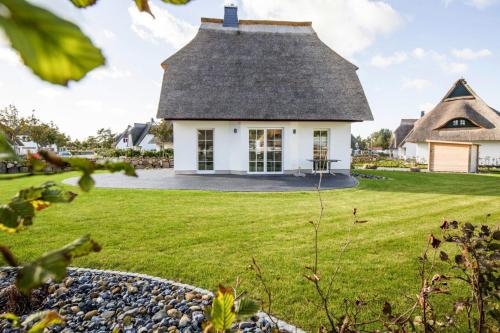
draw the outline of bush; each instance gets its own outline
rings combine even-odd
[[[129,149],[104,149],[97,151],[98,155],[105,157],[152,157],[163,158],[161,157],[169,158],[173,158],[173,149],[166,149],[163,151],[144,151]]]

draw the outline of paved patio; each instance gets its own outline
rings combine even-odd
[[[139,178],[127,177],[121,174],[98,174],[93,176],[96,182],[96,187],[105,188],[160,189],[208,190],[213,191],[238,192],[279,192],[302,191],[310,191],[315,190],[319,180],[319,175],[308,175],[304,177],[298,177],[290,175],[175,175],[172,169],[155,169],[151,170],[137,170]],[[334,175],[324,175],[322,182],[322,189],[328,189],[349,188],[357,185],[357,181],[352,177],[341,174]],[[64,183],[71,185],[77,185],[78,177],[64,179]]]

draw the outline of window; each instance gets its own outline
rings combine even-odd
[[[212,128],[207,130],[198,130],[198,171],[214,171],[214,153],[213,136],[213,132]]]
[[[123,140],[124,143],[128,143],[128,137],[124,137]]]
[[[283,155],[282,148],[282,129],[249,129],[249,172],[254,173],[277,173],[282,172],[282,159]]]
[[[315,161],[313,166],[314,170],[324,171],[327,170],[327,164],[326,160],[328,159],[328,129],[323,129],[319,130],[313,130],[313,159]]]
[[[469,120],[464,118],[458,118],[451,120],[442,127],[445,128],[472,128],[479,127],[473,123]]]

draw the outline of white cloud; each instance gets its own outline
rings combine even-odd
[[[454,49],[451,51],[452,55],[456,57],[457,58],[467,60],[474,60],[479,58],[491,56],[492,52],[491,51],[487,49],[483,49],[475,51],[469,48],[466,48],[462,49]]]
[[[420,48],[416,48],[412,51],[412,55],[416,58],[420,59],[424,58],[427,54],[427,53],[424,49]]]
[[[490,6],[495,4],[499,2],[499,0],[462,0],[462,2],[468,5],[470,5],[477,8],[478,9],[483,9]],[[447,6],[454,2],[456,0],[444,0],[445,6]]]
[[[0,81],[0,88],[4,86],[6,84],[4,82]]]
[[[428,103],[424,103],[420,105],[419,105],[418,109],[427,112],[432,110],[437,105],[434,103],[426,102]]]
[[[443,62],[442,64],[441,62],[441,67],[446,73],[451,74],[464,74],[466,73],[468,69],[468,65],[464,63],[454,62]]]
[[[3,62],[11,66],[16,67],[21,65],[21,61],[20,58],[16,52],[12,50],[9,46],[5,46],[7,47],[0,47],[0,62]]]
[[[108,67],[102,67],[95,70],[90,73],[89,76],[96,79],[107,79],[105,78],[114,79],[120,79],[127,78],[132,76],[132,73],[128,70],[120,69],[115,66],[112,66]]]
[[[408,56],[406,52],[397,52],[392,55],[384,57],[385,56],[379,55],[374,56],[371,60],[371,65],[375,66],[376,67],[384,68],[395,64],[399,64],[405,62],[408,58]]]
[[[105,28],[102,32],[105,38],[106,37],[108,39],[114,39],[116,36],[114,32],[110,30],[106,29]]]
[[[38,90],[37,93],[42,96],[46,98],[52,100],[62,95],[61,91],[54,88],[46,87],[48,88],[43,88]]]
[[[177,18],[173,15],[165,8],[161,8],[151,3],[150,7],[156,18],[151,17],[151,15],[146,15],[138,11],[136,7],[132,4],[129,8],[129,14],[132,19],[131,29],[142,39],[155,43],[165,42],[176,49],[178,49],[185,45],[189,40],[193,38],[196,32],[196,27],[185,21]]]
[[[405,89],[412,89],[421,90],[431,86],[431,82],[428,80],[424,79],[420,79],[416,78],[418,79],[404,79],[403,81],[402,88]]]
[[[384,1],[354,0],[301,0],[287,1],[286,6],[282,0],[241,0],[243,12],[240,17],[260,19],[295,20],[301,21],[308,20],[313,22],[313,26],[321,39],[333,49],[345,56],[349,57],[371,45],[378,36],[390,33],[397,29],[403,21],[403,17]]]

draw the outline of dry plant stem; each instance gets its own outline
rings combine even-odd
[[[15,257],[8,247],[1,245],[0,246],[0,251],[5,260],[10,266],[14,267],[18,267],[19,265]]]
[[[268,316],[271,321],[273,326],[278,329],[278,324],[275,320],[272,315],[272,295],[271,291],[267,285],[266,281],[263,277],[262,272],[255,259],[256,258],[252,258],[253,264],[254,269],[256,273],[256,276],[260,282],[263,287],[267,297],[268,301],[267,311],[264,310],[265,314]]]
[[[318,257],[319,253],[318,244],[318,236],[319,230],[323,216],[324,212],[324,203],[321,194],[322,173],[320,173],[319,182],[317,188],[318,197],[320,202],[320,213],[319,217],[317,221],[312,223],[314,230],[314,252],[315,250],[314,258],[313,273],[314,275],[312,281],[319,296],[321,300],[321,304],[330,324],[332,331],[335,331],[335,322],[330,312],[328,295],[325,294],[321,287],[319,283],[318,270]]]

